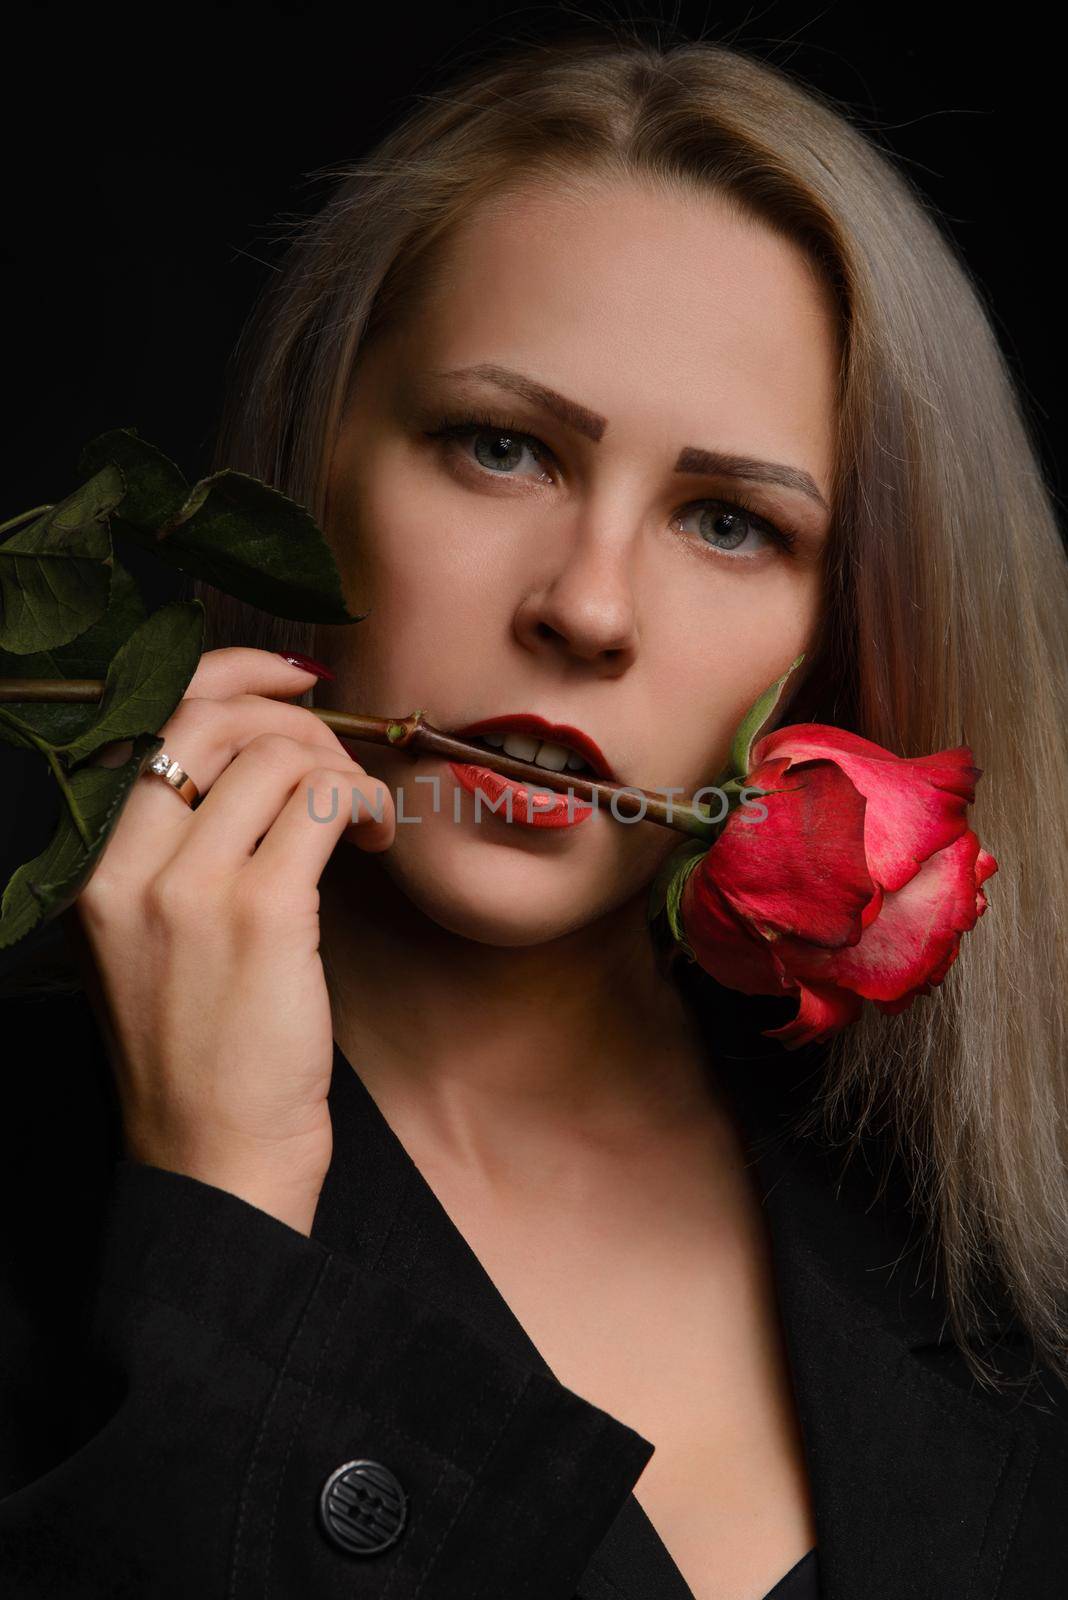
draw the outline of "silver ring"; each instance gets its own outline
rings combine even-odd
[[[155,775],[160,777],[175,790],[192,810],[201,798],[199,789],[195,782],[169,754],[161,750],[148,762],[143,775]]]

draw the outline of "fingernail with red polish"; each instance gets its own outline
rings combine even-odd
[[[310,671],[320,678],[336,681],[336,673],[329,668],[311,657],[302,654],[278,652],[285,661],[303,669]]]

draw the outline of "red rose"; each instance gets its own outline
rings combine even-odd
[[[810,723],[778,729],[752,745],[746,785],[775,792],[759,799],[768,815],[760,821],[755,799],[731,811],[720,835],[687,875],[678,904],[687,941],[700,965],[725,986],[751,994],[798,995],[798,1015],[786,1025],[766,1033],[792,1048],[821,1040],[857,1019],[866,998],[886,1013],[897,1013],[941,982],[988,902],[980,886],[998,867],[967,825],[966,812],[980,774],[967,745],[913,760],[896,756],[872,742],[832,726]]]

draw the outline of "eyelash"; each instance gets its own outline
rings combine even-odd
[[[505,417],[471,412],[442,416],[434,428],[425,430],[428,439],[459,440],[480,432],[507,435],[526,445],[537,460],[544,462],[553,454],[542,442]],[[731,513],[741,513],[757,530],[766,534],[788,555],[793,553],[798,537],[792,530],[759,514],[744,493],[737,493],[733,499],[710,497],[692,502],[688,509],[710,505],[719,506]],[[730,553],[717,551],[714,546],[705,543],[704,547],[714,555],[726,555],[730,559]]]

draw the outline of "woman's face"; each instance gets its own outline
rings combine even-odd
[[[318,703],[398,717],[417,709],[444,731],[527,712],[589,734],[622,784],[689,795],[721,773],[736,725],[749,706],[818,636],[835,427],[836,327],[828,296],[795,247],[711,197],[668,196],[623,181],[572,189],[525,187],[468,217],[418,305],[364,348],[330,470],[326,523],[352,609],[371,612],[360,624],[318,631],[317,645],[339,677]],[[446,929],[484,943],[539,944],[595,922],[641,892],[681,835],[650,821],[617,821],[605,806],[571,827],[532,826],[475,801],[443,760],[362,743],[352,748],[363,766],[391,786],[400,818],[393,847],[376,859],[409,899]]]

